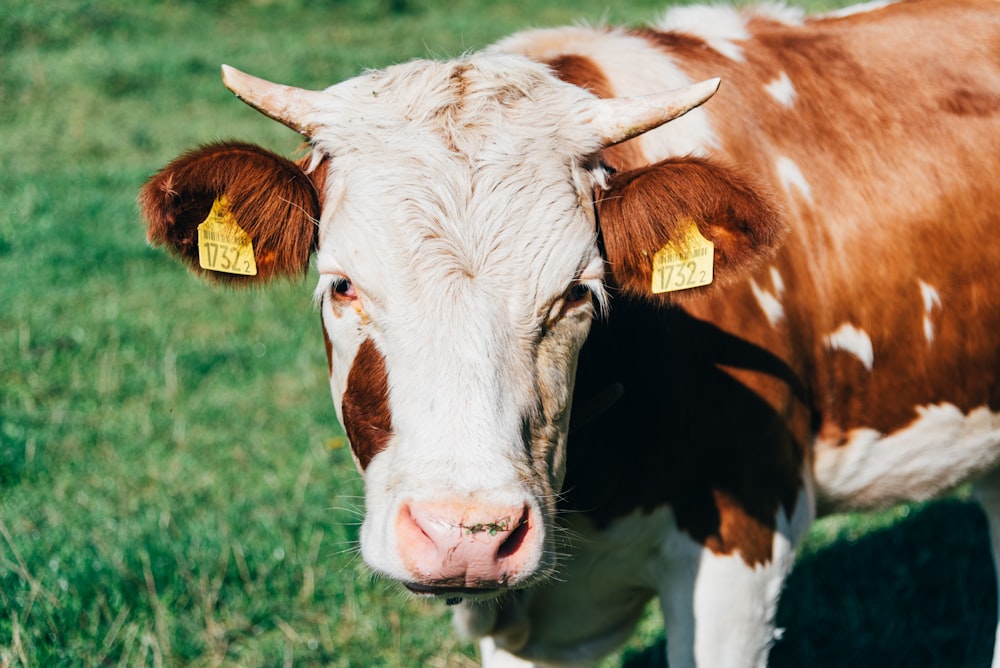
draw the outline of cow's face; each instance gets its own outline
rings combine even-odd
[[[576,358],[596,309],[606,302],[603,259],[598,249],[593,200],[597,179],[593,158],[600,147],[598,134],[579,120],[591,97],[574,86],[555,84],[541,68],[514,59],[498,71],[485,72],[471,64],[413,63],[347,82],[326,92],[329,107],[315,115],[310,133],[318,163],[326,170],[317,258],[320,279],[317,291],[330,358],[331,389],[338,413],[366,482],[366,515],[360,538],[364,557],[372,567],[421,591],[464,593],[525,584],[553,566],[551,522],[564,468],[563,461]]]
[[[673,166],[627,178],[617,195],[599,161],[600,149],[661,124],[707,99],[719,83],[687,89],[671,100],[601,100],[554,77],[546,68],[517,57],[492,55],[445,63],[419,61],[369,74],[319,92],[277,86],[227,68],[226,84],[251,105],[308,136],[313,150],[301,169],[276,156],[241,145],[213,146],[175,161],[147,184],[140,198],[154,240],[167,243],[194,264],[193,228],[223,193],[236,219],[253,240],[263,274],[289,272],[299,260],[282,260],[315,246],[320,279],[315,293],[321,309],[334,403],[366,482],[366,515],[361,534],[362,555],[375,570],[407,584],[413,591],[451,596],[490,596],[505,588],[524,586],[550,573],[555,561],[554,503],[561,487],[576,359],[596,312],[607,306],[606,259],[598,246],[594,193],[622,201],[663,181],[683,181],[691,166]],[[712,212],[691,213],[678,202],[650,207],[673,218],[637,241],[655,252],[686,217],[707,218]],[[633,246],[629,224],[603,236],[608,249]],[[649,266],[632,271],[645,277],[614,276],[620,290],[648,281]],[[733,211],[726,197],[695,197]],[[631,210],[609,216],[628,221],[643,218]],[[648,259],[646,248],[623,252]],[[297,233],[271,233],[283,224]]]

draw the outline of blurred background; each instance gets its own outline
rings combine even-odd
[[[206,286],[145,241],[134,198],[143,181],[183,150],[215,139],[240,138],[290,156],[300,144],[298,136],[239,103],[221,84],[218,67],[225,62],[274,81],[319,89],[367,69],[415,57],[454,57],[519,29],[579,21],[635,24],[656,18],[665,5],[649,0],[537,0],[525,6],[476,0],[289,0],[178,0],[170,1],[4,0],[0,6],[0,666],[475,666],[476,648],[454,638],[444,605],[415,602],[392,584],[373,579],[356,553],[363,490],[330,402],[319,317],[310,301],[314,277],[247,293]],[[997,602],[981,516],[961,493],[943,502],[897,508],[875,515],[833,517],[819,523],[804,546],[778,616],[786,632],[771,656],[774,666],[988,666]],[[603,666],[663,666],[660,616],[652,606],[633,641]]]

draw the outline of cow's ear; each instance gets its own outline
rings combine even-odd
[[[599,193],[597,204],[598,218],[606,256],[615,286],[624,294],[639,299],[675,299],[702,294],[726,285],[749,273],[757,263],[773,254],[785,230],[782,220],[766,191],[736,171],[699,158],[672,159],[612,176],[607,189]],[[685,290],[686,284],[698,284],[704,264],[698,264],[698,274],[692,274],[693,265],[685,261],[677,264],[679,257],[712,254],[712,283]],[[713,253],[692,233],[693,229],[714,245]]]
[[[301,276],[306,272],[311,254],[316,246],[320,204],[316,186],[321,185],[325,163],[313,175],[307,175],[300,165],[255,145],[228,142],[204,146],[181,156],[162,169],[141,188],[138,198],[140,210],[147,223],[147,237],[152,244],[164,246],[198,273],[217,281],[239,285],[265,282],[280,276]],[[199,226],[202,226],[202,247],[199,253]]]

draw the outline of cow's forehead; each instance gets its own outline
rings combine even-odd
[[[555,79],[543,66],[517,58],[500,56],[447,63],[417,61],[354,79],[326,90],[331,99],[330,120],[320,125],[313,137],[314,146],[330,162],[321,225],[319,262],[341,267],[377,298],[380,291],[402,296],[408,292],[405,276],[442,286],[470,279],[499,286],[513,279],[541,293],[562,289],[590,258],[596,233],[590,203],[595,177],[588,168],[600,142],[581,117],[590,95]]]
[[[534,142],[543,141],[540,147],[579,156],[597,151],[600,140],[586,122],[592,96],[583,89],[558,80],[547,67],[520,56],[485,53],[451,61],[417,60],[368,73],[328,88],[325,92],[329,101],[328,119],[321,113],[313,117],[319,121],[311,139],[334,157],[357,151],[367,154],[384,150],[428,149],[436,142],[440,148],[475,159],[479,154],[522,149]]]

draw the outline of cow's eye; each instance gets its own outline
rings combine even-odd
[[[331,287],[331,293],[333,297],[339,300],[352,300],[357,297],[355,289],[352,282],[344,276],[339,276],[333,280]]]
[[[591,297],[591,290],[589,286],[583,283],[576,283],[567,291],[565,299],[566,299],[567,306],[571,306],[582,303],[589,300]]]

